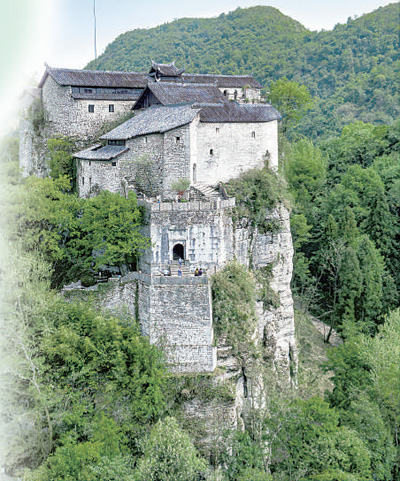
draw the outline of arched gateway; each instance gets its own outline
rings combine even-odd
[[[183,244],[179,243],[178,243],[174,245],[173,250],[173,259],[174,261],[178,261],[181,257],[182,261],[184,258],[184,248]]]

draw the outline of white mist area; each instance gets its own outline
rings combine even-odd
[[[0,26],[7,26],[8,30],[12,29],[16,34],[4,39],[0,51],[13,53],[8,56],[2,54],[6,62],[2,66],[1,82],[2,86],[1,92],[0,127],[0,133],[4,135],[16,128],[20,99],[25,87],[35,84],[44,70],[44,64],[45,52],[51,49],[51,38],[55,30],[55,12],[56,2],[52,0],[15,0],[17,5],[21,5],[21,9],[26,6],[25,13],[22,24],[22,28],[20,28],[19,10],[15,11],[9,10],[0,22]],[[14,48],[16,42],[18,48]]]
[[[33,86],[40,65],[43,73],[43,53],[49,48],[48,40],[54,32],[55,0],[14,0],[1,3],[0,30],[0,62],[1,66],[0,81],[0,142],[4,141],[6,136],[17,136],[19,107],[23,91],[28,86]],[[14,306],[9,294],[8,280],[16,260],[12,258],[13,249],[8,238],[7,214],[10,208],[11,188],[6,182],[2,167],[0,182],[0,341],[0,401],[2,414],[6,409],[6,404],[8,372],[15,367],[5,349],[8,339],[7,330]],[[5,448],[9,441],[4,425],[3,417],[0,421],[0,479],[2,479]]]

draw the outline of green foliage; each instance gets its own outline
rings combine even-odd
[[[171,188],[176,192],[181,195],[187,190],[190,185],[190,181],[189,179],[181,178],[171,184]]]
[[[225,463],[228,467],[227,472],[227,479],[234,481],[250,480],[257,481],[268,481],[272,479],[265,471],[263,464],[263,456],[262,447],[258,445],[252,440],[248,431],[243,432],[237,431],[234,436],[231,447],[232,451],[229,455],[226,455]]]
[[[206,464],[203,460],[199,458],[195,448],[192,443],[188,434],[180,429],[176,420],[172,417],[168,417],[163,420],[159,420],[150,433],[148,437],[143,443],[143,448],[144,456],[139,460],[135,474],[134,481],[194,481],[201,478],[201,476],[206,470]]]
[[[327,398],[332,406],[342,409],[348,409],[352,400],[350,394],[365,389],[370,383],[370,367],[361,350],[362,340],[357,338],[351,338],[340,346],[327,352],[329,360],[325,364],[325,369],[334,373],[333,383],[335,387],[331,393],[327,393]]]
[[[56,138],[52,138],[47,141],[47,145],[50,158],[49,163],[51,178],[56,179],[62,176],[65,176],[71,180],[71,182],[75,180],[76,171],[74,161],[72,154],[76,149],[75,144],[67,137],[58,137]]]
[[[308,110],[314,105],[310,94],[306,86],[302,85],[294,81],[289,81],[285,76],[271,83],[268,97],[271,102],[280,112],[283,116],[283,121],[284,130],[286,130],[288,124],[292,124],[298,122],[305,113]]]
[[[76,225],[76,230],[70,233],[70,240],[68,244],[70,258],[87,269],[93,266],[95,271],[106,265],[119,265],[125,262],[129,256],[136,256],[141,250],[149,245],[149,240],[140,234],[139,229],[142,224],[142,211],[137,207],[135,195],[130,191],[128,198],[104,190],[99,195],[84,201],[80,215]]]
[[[229,344],[239,350],[243,344],[250,343],[256,324],[255,302],[256,298],[256,289],[254,275],[243,266],[236,262],[231,262],[222,269],[212,276],[212,293],[213,311],[214,331],[217,337],[226,336]]]
[[[311,141],[303,139],[291,145],[290,151],[285,156],[284,172],[291,194],[293,195],[297,205],[302,211],[310,209],[315,198],[321,193],[321,189],[325,182],[326,178],[327,160],[319,148],[315,147]]]
[[[350,337],[344,344],[328,352],[329,360],[326,364],[326,368],[334,372],[333,382],[335,386],[332,393],[327,393],[327,397],[331,404],[339,409],[341,422],[356,431],[369,450],[370,454],[372,472],[375,478],[386,480],[397,479],[400,466],[399,440],[400,414],[400,374],[399,370],[400,362],[400,315],[398,309],[388,316],[385,323],[380,327],[377,335],[373,338],[367,335],[359,335]]]
[[[46,115],[43,104],[41,99],[35,99],[32,103],[28,111],[28,117],[32,123],[32,125],[35,136],[40,137],[44,134],[44,131],[46,127],[47,122]]]
[[[294,401],[291,410],[282,421],[282,428],[278,435],[280,442],[273,447],[276,449],[271,467],[272,474],[279,473],[282,479],[293,479],[294,472],[297,479],[351,479],[351,477],[344,477],[345,473],[353,476],[355,480],[364,481],[371,479],[370,457],[367,447],[355,432],[346,427],[339,426],[339,417],[337,412],[333,410],[321,398],[312,398],[307,401],[299,400]],[[338,473],[342,477],[334,478]]]
[[[129,263],[130,258],[137,256],[140,251],[147,246],[149,241],[139,231],[142,224],[142,212],[138,207],[133,192],[127,198],[105,191],[91,199],[80,199],[74,194],[69,194],[70,182],[67,177],[61,176],[57,179],[29,177],[18,193],[17,203],[15,207],[17,219],[17,236],[21,237],[26,251],[39,251],[47,262],[54,268],[53,285],[57,286],[83,275],[86,279],[105,265],[116,266]]]
[[[376,479],[391,481],[392,477],[392,469],[395,459],[395,449],[392,436],[389,427],[385,422],[378,406],[378,405],[364,394],[352,401],[347,409],[340,412],[341,423],[356,431],[367,447],[369,451],[371,459],[371,469]]]
[[[253,169],[241,174],[238,178],[230,180],[225,186],[228,195],[236,197],[236,205],[234,214],[240,220],[244,219],[252,226],[257,228],[260,233],[270,232],[274,232],[280,229],[279,224],[268,218],[268,211],[274,208],[279,203],[283,201],[284,193],[284,186],[282,181],[275,172],[265,166],[263,169]]]
[[[146,422],[156,418],[163,406],[163,395],[164,371],[159,354],[154,346],[150,346],[147,339],[140,336],[136,325],[121,325],[119,320],[106,312],[100,313],[91,308],[85,303],[68,303],[59,301],[49,309],[47,316],[53,319],[54,327],[47,335],[42,345],[47,367],[45,372],[49,380],[57,383],[66,396],[84,404],[91,413],[91,404],[100,405],[116,406],[123,400],[126,407],[124,414],[119,413],[119,417],[126,422]]]

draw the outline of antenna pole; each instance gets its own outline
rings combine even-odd
[[[94,49],[95,59],[95,63],[96,65],[97,55],[97,35],[96,16],[96,0],[94,0],[93,5],[94,24]]]

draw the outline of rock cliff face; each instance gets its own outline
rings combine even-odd
[[[276,371],[287,382],[295,382],[297,359],[295,339],[293,303],[290,285],[292,273],[293,250],[288,211],[282,205],[269,213],[267,221],[272,226],[270,232],[261,233],[243,220],[237,222],[236,228],[231,221],[231,250],[227,260],[234,259],[256,273],[262,271],[268,272],[269,286],[273,293],[274,302],[265,304],[262,299],[256,302],[257,323],[250,343],[239,351],[228,344],[225,337],[214,339],[209,281],[207,277],[163,277],[138,273],[131,273],[109,289],[103,299],[103,305],[114,310],[126,306],[133,316],[140,320],[142,332],[150,338],[150,342],[157,344],[161,336],[166,344],[164,349],[171,358],[171,371],[183,373],[182,392],[182,414],[188,426],[196,426],[196,437],[199,445],[210,451],[220,444],[227,430],[242,429],[249,420],[252,408],[262,405],[268,393],[268,384],[264,377],[265,370]],[[201,379],[203,394],[201,395],[195,390],[188,394],[184,378],[191,372],[191,379]]]
[[[256,303],[258,321],[253,340],[261,355],[258,360],[252,359],[251,353],[238,355],[224,338],[218,339],[217,358],[217,374],[210,382],[214,385],[225,385],[225,389],[234,393],[231,401],[223,401],[223,415],[220,408],[221,404],[213,400],[202,401],[197,397],[182,404],[186,419],[194,426],[197,421],[208,427],[207,434],[199,440],[200,444],[211,450],[215,447],[217,441],[223,444],[225,438],[223,433],[230,429],[243,429],[249,418],[251,408],[260,406],[268,390],[262,372],[264,368],[273,369],[284,375],[287,382],[294,382],[297,365],[297,356],[295,339],[293,303],[290,285],[292,274],[293,247],[290,230],[289,213],[284,207],[280,207],[270,213],[270,219],[280,226],[274,234],[262,234],[247,227],[239,227],[235,232],[235,253],[238,261],[250,268],[257,269],[272,266],[270,281],[270,286],[277,296],[277,301],[274,306],[264,307],[261,301]]]

